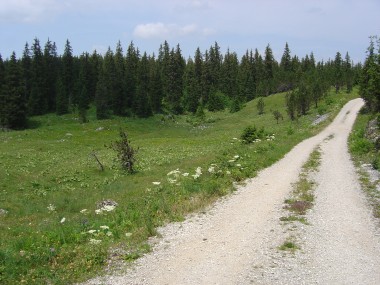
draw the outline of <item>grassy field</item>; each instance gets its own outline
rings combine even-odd
[[[97,274],[107,261],[108,254],[111,250],[119,252],[115,258],[131,261],[148,251],[147,238],[156,234],[156,227],[170,221],[182,220],[187,213],[204,208],[216,199],[233,191],[232,183],[253,176],[260,170],[278,160],[300,141],[316,133],[329,123],[346,101],[358,96],[356,90],[351,94],[329,94],[317,109],[312,109],[309,114],[292,123],[288,118],[284,106],[284,93],[265,98],[265,113],[258,116],[257,100],[248,103],[241,111],[232,114],[228,112],[206,113],[205,121],[198,121],[194,116],[180,116],[173,120],[160,115],[148,119],[118,118],[102,121],[95,121],[93,112],[89,114],[90,123],[80,124],[75,115],[58,116],[50,115],[33,118],[34,129],[10,132],[0,132],[0,208],[8,213],[0,215],[0,284],[66,284],[80,281]],[[104,146],[118,140],[120,127],[126,130],[133,146],[139,149],[137,156],[137,173],[132,175],[125,174],[115,160],[116,152]],[[243,144],[239,139],[245,128],[253,125],[264,130],[266,134],[262,140],[251,144]],[[119,203],[112,211],[98,211],[97,203],[108,199]],[[331,113],[330,119],[316,126],[311,126],[318,113]],[[285,119],[277,124],[272,114],[272,110],[279,110]],[[105,167],[101,172],[91,152],[94,152]]]

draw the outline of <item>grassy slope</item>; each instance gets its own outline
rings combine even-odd
[[[148,237],[155,234],[155,228],[167,221],[181,220],[187,212],[199,209],[232,190],[232,182],[254,176],[257,171],[271,164],[280,158],[301,140],[318,132],[327,122],[315,127],[310,126],[318,111],[312,108],[309,115],[301,118],[296,122],[289,122],[284,107],[284,93],[265,98],[265,115],[257,116],[256,101],[249,102],[242,111],[232,114],[227,112],[207,113],[206,123],[194,124],[194,117],[178,117],[176,122],[168,120],[162,121],[160,115],[147,119],[116,118],[112,120],[97,121],[90,117],[90,123],[80,125],[73,115],[59,117],[52,115],[33,118],[38,128],[30,130],[0,133],[0,208],[8,211],[8,215],[0,216],[0,283],[9,284],[16,282],[65,284],[93,275],[106,259],[108,246],[121,247],[126,251],[118,257],[130,260],[149,249],[144,243]],[[138,174],[124,175],[113,159],[116,153],[103,146],[118,139],[118,129],[124,127],[131,138],[133,146],[139,147],[138,160]],[[276,136],[275,141],[264,141],[250,145],[245,145],[232,138],[239,138],[244,128],[253,124]],[[326,102],[321,103],[320,110],[330,110],[335,114],[345,102],[357,95],[356,91],[352,94],[330,94]],[[96,203],[105,199],[113,199],[119,204],[115,211],[100,215],[95,215]],[[89,154],[94,150],[106,168],[105,172],[100,172],[95,161]],[[169,183],[167,173],[178,168],[181,172],[174,184]],[[282,112],[284,119],[277,125],[270,110],[277,109]],[[191,176],[197,167],[202,167],[202,176],[195,181]],[[102,240],[99,245],[90,245],[90,239]],[[216,173],[209,173],[208,168],[214,163]],[[54,206],[54,212],[47,209],[50,204]],[[187,178],[181,175],[185,172],[191,173]],[[99,228],[104,225],[108,226],[109,230]],[[86,208],[88,213],[79,213]],[[102,132],[95,130],[103,126]],[[236,154],[240,157],[232,162]],[[98,231],[90,234],[89,229]],[[162,184],[153,185],[156,180]]]

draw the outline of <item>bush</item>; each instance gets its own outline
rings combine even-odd
[[[242,135],[241,136],[242,141],[247,144],[251,143],[259,139],[261,139],[265,138],[265,133],[264,128],[262,128],[258,130],[256,127],[257,126],[250,126],[246,128],[245,128]]]

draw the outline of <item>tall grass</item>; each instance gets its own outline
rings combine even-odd
[[[201,209],[219,197],[233,191],[232,183],[254,176],[260,170],[278,160],[300,141],[320,131],[329,121],[316,126],[311,125],[319,110],[314,109],[293,123],[288,119],[284,107],[284,93],[265,98],[264,115],[257,115],[256,101],[249,102],[241,111],[232,114],[228,112],[207,113],[204,122],[189,116],[181,116],[171,120],[159,115],[148,119],[118,118],[96,122],[94,111],[89,113],[89,123],[80,124],[76,115],[67,115],[60,117],[49,115],[33,118],[35,129],[0,133],[0,209],[7,210],[6,214],[0,216],[0,284],[67,284],[85,279],[98,273],[107,261],[110,249],[118,253],[115,259],[133,260],[150,249],[146,244],[147,238],[156,234],[156,228],[166,222],[182,220],[187,213]],[[119,168],[115,153],[111,149],[104,147],[117,139],[120,127],[127,131],[132,145],[139,148],[136,165],[137,173],[129,176]],[[262,128],[275,138],[249,144],[244,144],[238,141],[244,129],[252,125]],[[320,104],[333,117],[345,102],[358,95],[356,91],[351,95],[331,93],[325,101]],[[118,204],[114,210],[96,213],[98,203],[105,200],[113,200]],[[284,116],[284,121],[276,123],[272,110],[279,110]],[[105,171],[100,171],[93,155],[93,151],[105,167]]]

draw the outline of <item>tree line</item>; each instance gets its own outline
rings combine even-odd
[[[166,41],[160,45],[157,55],[142,54],[132,41],[125,52],[119,40],[114,51],[110,47],[103,56],[95,51],[91,55],[87,52],[75,57],[70,43],[67,39],[63,55],[58,55],[56,44],[48,39],[43,48],[37,37],[31,46],[26,43],[21,59],[13,52],[9,59],[3,60],[0,54],[0,127],[18,129],[27,127],[27,117],[54,112],[59,115],[76,112],[83,123],[87,121],[87,111],[91,106],[95,106],[97,119],[106,119],[112,116],[129,116],[148,117],[157,113],[182,114],[186,112],[194,113],[200,110],[218,111],[229,107],[231,111],[238,111],[245,101],[279,92],[289,91],[286,102],[289,114],[293,120],[297,114],[305,114],[312,103],[318,104],[324,93],[333,85],[338,93],[344,87],[349,93],[357,82],[362,68],[360,64],[354,65],[347,52],[344,59],[338,51],[333,60],[316,62],[313,53],[302,58],[292,55],[287,42],[280,61],[276,61],[269,43],[262,56],[257,49],[248,51],[239,59],[236,53],[229,50],[223,55],[217,42],[204,52],[197,48],[193,57],[185,59],[182,54],[180,46],[170,47]]]
[[[370,44],[367,50],[367,56],[363,66],[362,74],[360,80],[360,93],[361,97],[365,100],[368,111],[375,113],[380,113],[380,39],[376,36],[370,36]],[[377,45],[377,49],[375,49],[375,44]]]

